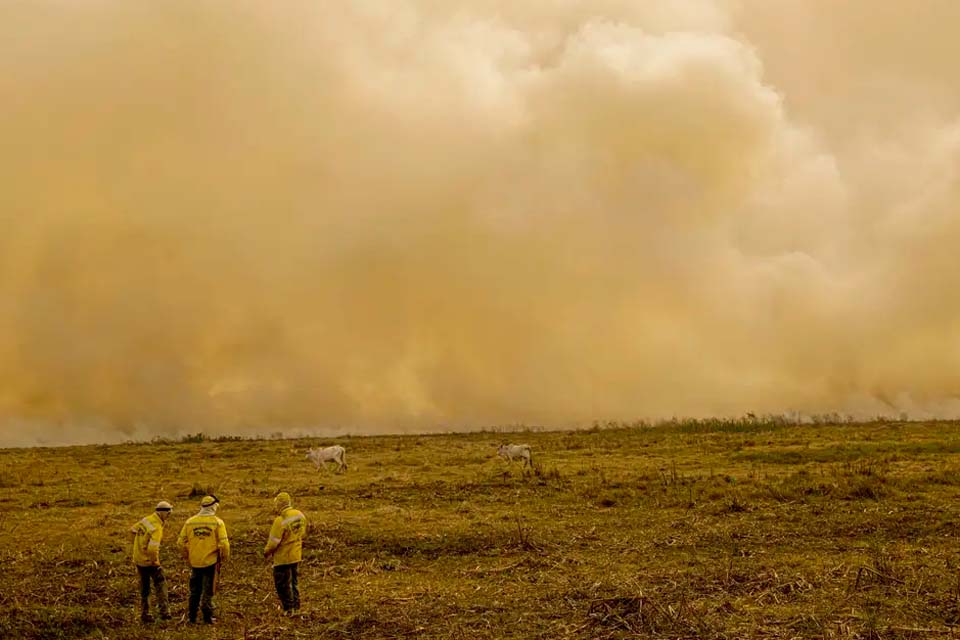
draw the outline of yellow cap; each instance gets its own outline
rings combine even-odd
[[[219,499],[215,496],[208,495],[201,499],[201,507],[208,507],[213,505],[219,503]]]
[[[160,501],[155,508],[156,511],[173,511],[173,506],[169,502],[165,501]]]

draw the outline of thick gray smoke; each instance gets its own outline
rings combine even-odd
[[[601,419],[803,411],[957,416],[960,412],[960,268],[960,81],[956,72],[960,4],[950,0],[876,3],[872,0],[678,0],[654,3],[625,0],[357,0],[353,2],[37,1],[0,3],[0,445],[96,441],[188,432],[263,433],[317,428],[362,431],[453,429],[518,422],[565,426]]]

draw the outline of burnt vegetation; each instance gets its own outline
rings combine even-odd
[[[468,434],[337,438],[352,458],[349,473],[318,474],[302,454],[313,440],[209,438],[201,434],[140,444],[0,451],[0,638],[263,638],[290,637],[369,638],[905,638],[952,637],[960,618],[960,502],[960,432],[953,423],[815,421],[807,424],[750,417],[741,420],[596,425],[578,433],[526,430],[516,437],[532,445],[536,463],[529,471],[496,458],[496,443],[514,437],[500,430]],[[196,511],[199,495],[217,493],[235,550],[221,577],[220,620],[212,631],[184,624],[188,573],[172,546],[183,520]],[[260,555],[272,516],[270,499],[278,490],[288,490],[312,522],[300,574],[304,613],[293,620],[278,614],[270,570]],[[129,562],[127,529],[162,497],[175,503],[162,550],[175,620],[147,625],[139,624],[135,571]]]

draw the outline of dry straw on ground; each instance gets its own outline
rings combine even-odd
[[[0,451],[0,637],[26,640],[60,638],[585,638],[951,638],[960,613],[960,573],[958,569],[960,434],[953,423],[792,424],[752,419],[651,425],[604,425],[582,432],[542,432],[340,438],[352,465],[346,474],[317,474],[302,452],[316,441],[186,439],[182,442]],[[220,618],[214,629],[191,628],[184,623],[188,572],[171,547],[182,521],[196,510],[197,496],[211,490],[220,495],[235,554],[221,577]],[[278,615],[269,567],[260,554],[272,515],[270,498],[280,489],[290,491],[313,523],[302,567],[303,616],[291,620]],[[176,620],[144,626],[138,623],[136,576],[128,557],[126,529],[163,497],[177,506],[165,530],[163,554]],[[519,438],[533,446],[539,464],[530,473],[497,459],[495,443]]]

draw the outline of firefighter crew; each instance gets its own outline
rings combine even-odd
[[[298,568],[302,554],[302,542],[307,532],[307,520],[303,513],[292,507],[291,496],[286,492],[281,492],[274,499],[274,509],[278,515],[274,520],[264,552],[265,558],[273,560],[273,572],[276,591],[285,614],[290,615],[297,613],[300,608],[300,596],[298,586]]]
[[[156,505],[154,513],[143,518],[130,528],[132,542],[132,559],[137,568],[139,577],[141,604],[141,621],[146,623],[155,621],[150,613],[149,600],[152,583],[155,588],[157,605],[161,619],[167,620],[171,618],[169,611],[166,583],[160,561],[160,549],[163,533],[163,524],[169,517],[173,508],[169,502],[161,501]]]
[[[179,534],[177,542],[185,559],[189,562],[192,572],[189,583],[190,589],[188,609],[188,618],[190,623],[196,623],[198,610],[202,611],[204,624],[212,624],[214,620],[214,605],[213,600],[221,562],[228,561],[230,550],[225,523],[216,515],[219,505],[219,499],[215,496],[209,495],[202,498],[200,511],[186,521]]]

